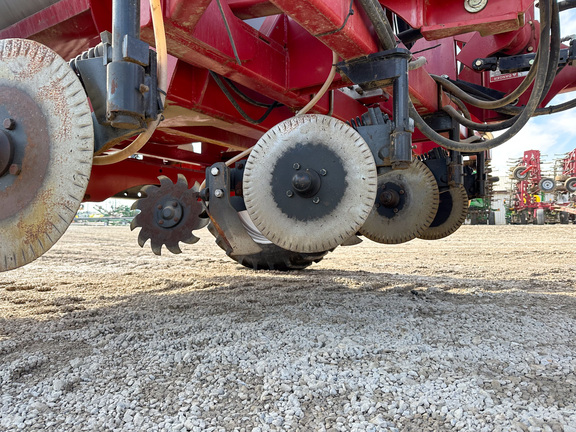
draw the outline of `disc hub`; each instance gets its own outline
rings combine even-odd
[[[307,198],[314,196],[320,189],[322,184],[320,176],[315,170],[307,169],[303,172],[297,172],[292,178],[292,185],[298,195]]]
[[[394,182],[387,182],[378,188],[378,200],[377,204],[378,213],[383,216],[389,218],[393,217],[403,209],[406,201],[406,196],[404,188],[401,184]]]
[[[157,206],[156,215],[157,224],[163,228],[171,228],[177,225],[181,221],[183,212],[183,208],[181,204],[176,200],[172,197],[168,197],[163,198]]]
[[[12,163],[13,158],[14,154],[14,147],[11,141],[8,136],[5,132],[0,130],[0,177],[8,172]]]

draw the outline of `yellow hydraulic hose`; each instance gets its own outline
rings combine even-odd
[[[159,90],[167,91],[168,80],[167,61],[167,49],[163,15],[160,0],[150,0],[150,3],[155,41],[158,64],[158,72]],[[129,145],[125,148],[117,152],[105,155],[98,156],[94,156],[93,165],[107,165],[116,163],[126,159],[140,150],[148,141],[156,129],[161,120],[162,116],[160,114],[157,119],[151,122],[146,130],[142,133]],[[164,105],[166,97],[164,93],[161,93],[162,106]]]

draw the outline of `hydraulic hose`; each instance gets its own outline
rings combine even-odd
[[[163,16],[160,0],[150,0],[150,6],[152,14],[152,18],[157,57],[158,61],[158,79],[159,89],[166,91],[168,84],[168,78],[167,65],[168,61],[166,40]],[[125,160],[140,150],[148,141],[156,129],[162,118],[161,113],[157,118],[148,125],[147,129],[125,148],[117,152],[105,155],[98,156],[94,156],[93,165],[107,165],[116,163]],[[161,97],[162,105],[164,105],[166,97],[165,93],[161,93]]]
[[[523,111],[524,107],[503,107],[499,111],[516,116],[511,118],[497,123],[489,124],[477,123],[472,121],[469,116],[461,117],[452,106],[446,106],[442,109],[459,123],[470,129],[483,132],[493,132],[509,128],[518,120],[518,115]],[[552,3],[551,28],[551,52],[547,72],[545,87],[542,93],[541,102],[548,92],[552,85],[556,75],[556,71],[560,53],[560,45],[561,41],[560,32],[560,25],[558,4],[554,0]],[[533,116],[542,115],[548,112],[536,109]],[[539,63],[537,54],[535,64]],[[536,70],[533,66],[529,73]],[[510,95],[500,100],[502,101],[510,96]]]
[[[439,134],[430,127],[422,118],[415,108],[410,99],[409,101],[410,109],[410,114],[419,130],[430,140],[450,150],[466,152],[475,152],[484,151],[495,147],[505,142],[517,134],[530,118],[540,102],[543,91],[546,85],[547,73],[550,57],[550,43],[551,9],[551,0],[540,1],[541,15],[543,23],[539,51],[539,60],[537,64],[537,70],[532,93],[526,106],[513,125],[499,137],[479,143],[472,143],[453,141]],[[364,3],[370,3],[371,8],[382,8],[380,4],[377,0],[360,0]],[[386,42],[386,38],[380,38],[380,42],[383,44],[385,49],[390,49],[394,47]],[[391,31],[390,23],[386,19],[378,25],[383,25]],[[384,11],[381,9],[381,15],[385,16]],[[373,23],[376,28],[376,23]]]

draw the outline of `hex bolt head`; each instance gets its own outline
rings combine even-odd
[[[139,89],[140,93],[143,94],[144,94],[150,91],[150,87],[144,84],[140,84]]]
[[[212,167],[214,168],[211,168],[210,172],[212,176],[218,176],[220,172],[218,168],[216,167]]]
[[[15,127],[16,123],[14,119],[10,118],[5,118],[3,122],[3,127],[8,130],[13,130]]]
[[[164,223],[164,220],[158,220],[158,224],[161,225],[165,224]]]
[[[157,207],[158,210],[162,210],[163,206],[159,204]]]
[[[177,223],[177,221],[178,223],[180,219],[176,217],[176,218],[173,219],[173,221]]]
[[[399,194],[401,195],[405,194],[405,191],[403,190],[399,190]]]
[[[301,166],[299,163],[294,163],[293,165],[293,169],[298,170],[302,167]]]
[[[174,201],[171,203],[172,207],[178,207],[178,202],[176,201]]]
[[[532,46],[528,46],[527,49],[528,52],[532,52],[534,51],[534,47]]]
[[[217,189],[214,191],[214,195],[216,198],[220,198],[224,196],[224,194],[223,190],[219,189]]]
[[[9,172],[11,175],[18,176],[21,172],[21,166],[17,164],[11,164],[9,168]]]
[[[312,201],[313,201],[314,204],[318,204],[320,201],[319,197],[315,196],[317,197],[314,197]]]
[[[321,168],[320,173],[322,176],[326,176],[327,174],[327,173],[326,169],[322,169]]]
[[[529,59],[529,64],[532,65],[533,65],[535,61],[533,60],[535,59],[531,59],[530,61]]]
[[[475,64],[477,67],[482,66],[483,62],[483,60],[479,59],[478,58],[475,62]]]
[[[290,198],[293,197],[294,193],[292,190],[287,190],[286,192],[286,196]]]
[[[394,213],[398,213],[399,211],[399,209],[397,208],[395,208],[393,209]]]

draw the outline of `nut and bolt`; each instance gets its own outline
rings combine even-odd
[[[224,194],[223,190],[219,189],[217,189],[214,191],[214,195],[216,198],[220,198],[224,196]]]
[[[326,176],[327,174],[327,173],[326,169],[322,169],[321,168],[320,173],[322,176]]]
[[[319,197],[315,196],[317,197],[314,197],[312,201],[313,201],[314,204],[318,204],[320,201]]]
[[[534,64],[534,59],[530,59],[532,60],[529,60],[529,64],[532,65]]]
[[[177,217],[172,220],[177,223],[178,221],[179,223],[179,217],[178,219]]]
[[[218,168],[214,167],[212,168],[211,168],[210,172],[212,176],[218,176],[220,172]]]
[[[140,84],[139,89],[140,93],[143,94],[144,94],[150,91],[150,87],[144,84]]]
[[[16,123],[14,119],[10,118],[5,118],[3,122],[3,127],[8,130],[13,130],[15,127]]]
[[[528,46],[527,49],[528,52],[532,52],[534,51],[534,47],[532,46]]]
[[[478,67],[482,66],[483,64],[483,60],[479,59],[478,59],[475,61],[475,65]]]
[[[178,202],[176,201],[174,201],[171,203],[172,207],[178,207]]]
[[[293,169],[298,170],[302,167],[301,166],[299,163],[294,163],[293,165]]]
[[[161,225],[165,224],[164,223],[164,220],[158,220],[158,224]]]
[[[286,192],[286,196],[290,198],[293,197],[294,193],[292,190],[287,190]]]
[[[399,190],[399,194],[401,195],[405,194],[405,191],[403,190]]]
[[[393,209],[394,213],[398,213],[399,211],[399,209],[397,208],[395,208]]]
[[[479,12],[485,8],[487,6],[488,0],[465,0],[464,3],[464,7],[467,11],[471,13],[475,13]]]
[[[12,175],[18,176],[21,172],[21,166],[17,164],[11,164],[9,168],[9,173]]]
[[[162,210],[163,206],[159,204],[157,207],[158,210]]]

